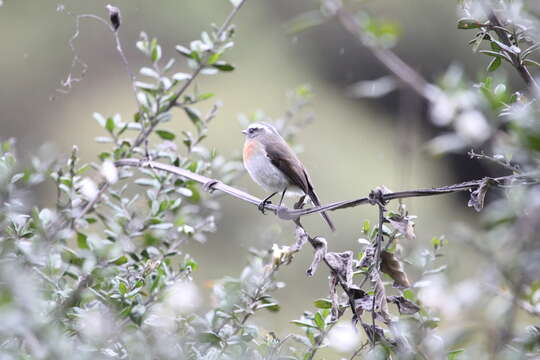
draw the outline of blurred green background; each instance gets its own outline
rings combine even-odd
[[[383,184],[393,191],[450,184],[456,180],[455,170],[445,158],[434,158],[427,154],[423,145],[430,136],[431,127],[420,112],[406,120],[414,123],[398,126],[401,110],[397,92],[381,100],[353,100],[344,95],[346,86],[360,80],[371,80],[386,74],[373,57],[334,21],[306,33],[291,35],[286,33],[284,23],[305,11],[317,8],[318,2],[310,0],[249,0],[234,22],[237,26],[236,46],[226,57],[238,69],[231,73],[197,80],[200,90],[214,92],[224,105],[211,129],[206,145],[226,156],[238,156],[243,143],[238,113],[250,114],[259,109],[273,117],[279,117],[287,108],[286,91],[305,83],[310,84],[315,94],[313,109],[317,120],[302,132],[297,140],[305,150],[300,156],[310,171],[323,203],[364,196],[373,188]],[[79,146],[83,158],[90,161],[107,145],[96,144],[92,137],[104,135],[91,114],[96,111],[108,116],[119,112],[125,120],[132,116],[136,107],[130,83],[116,50],[110,33],[97,21],[86,19],[81,22],[80,35],[75,42],[78,55],[89,67],[85,77],[64,95],[56,91],[69,73],[73,55],[67,43],[75,30],[74,18],[65,12],[57,12],[57,1],[5,0],[0,10],[0,38],[2,42],[0,61],[0,138],[17,137],[21,155],[26,156],[46,144],[53,144],[59,153],[68,153],[74,144]],[[468,35],[456,30],[455,2],[446,0],[380,0],[365,3],[373,14],[401,23],[402,37],[395,51],[429,79],[435,79],[453,62],[461,63],[473,75],[485,65],[467,49]],[[130,66],[134,71],[144,64],[144,58],[134,46],[141,30],[160,39],[165,58],[178,57],[173,46],[188,43],[213,23],[220,24],[232,7],[227,0],[123,0],[112,3],[121,9],[123,21],[120,34]],[[271,215],[263,216],[252,206],[227,198],[222,198],[223,214],[216,234],[205,244],[193,243],[186,248],[201,264],[195,279],[202,285],[228,274],[237,275],[245,264],[249,247],[270,248],[274,242],[284,245],[294,242],[292,225],[282,223]],[[476,215],[467,205],[464,197],[450,195],[406,201],[411,213],[418,215],[416,244],[406,244],[407,254],[414,258],[415,245],[429,246],[432,236],[446,234],[451,243],[447,251],[451,277],[463,281],[475,262],[454,266],[461,261],[456,255],[461,244],[451,242],[456,222],[474,222]],[[298,318],[311,300],[327,295],[327,272],[323,267],[314,278],[306,278],[305,271],[311,261],[312,251],[307,246],[292,264],[281,270],[279,276],[289,286],[275,295],[286,307],[276,316],[268,316],[266,326],[281,329],[290,319]],[[357,242],[363,220],[377,218],[376,209],[367,206],[331,213],[339,231],[331,235],[318,215],[305,220],[310,233],[326,236],[332,250],[360,249]],[[76,14],[91,13],[106,17],[105,1],[70,0],[63,3],[66,10]],[[190,126],[183,113],[177,112],[168,128],[176,132]],[[265,194],[245,175],[238,186],[259,196]],[[412,142],[404,153],[402,146],[403,128],[407,128]],[[48,202],[51,195],[44,191],[39,201]],[[411,265],[411,279],[416,278]]]

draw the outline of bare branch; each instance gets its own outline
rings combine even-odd
[[[381,194],[380,199],[385,203],[391,200],[414,197],[432,196],[472,190],[476,189],[487,181],[493,186],[526,185],[537,183],[539,174],[534,174],[512,175],[494,178],[485,178],[437,188],[412,190],[399,192],[390,192]],[[142,168],[149,167],[153,169],[165,171],[194,181],[204,185],[208,185],[209,189],[221,191],[244,201],[258,206],[262,200],[252,195],[241,190],[225,184],[220,181],[194,173],[185,169],[162,163],[142,159],[130,158],[118,160],[114,163],[117,167],[121,167],[125,166]],[[306,209],[290,209],[283,206],[277,206],[270,203],[265,205],[265,209],[274,212],[279,217],[284,220],[295,220],[303,216],[321,212],[348,208],[368,204],[373,204],[373,199],[370,197],[363,197],[357,199],[342,201],[314,207]]]
[[[335,0],[329,0],[335,2],[335,5],[338,9],[336,13],[338,19],[346,30],[358,39],[376,58],[382,64],[398,79],[413,90],[419,95],[430,102],[435,102],[438,88],[434,85],[425,80],[423,76],[406,63],[390,49],[365,42],[361,31],[361,27],[357,18],[339,3]]]

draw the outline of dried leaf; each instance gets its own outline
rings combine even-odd
[[[351,294],[352,295],[356,313],[360,315],[365,311],[373,311],[373,296],[367,294],[364,290],[360,289],[352,289]]]
[[[327,243],[325,239],[321,237],[316,237],[310,240],[310,241],[313,246],[315,250],[314,258],[310,266],[307,271],[307,276],[312,276],[314,275],[319,264],[325,257],[327,249]]]
[[[358,266],[359,267],[370,267],[374,262],[374,260],[375,250],[373,246],[370,246],[365,249],[364,254]]]
[[[473,207],[477,212],[481,211],[484,205],[484,200],[489,186],[490,180],[491,179],[485,178],[484,178],[480,184],[477,189],[472,192],[471,193],[470,199],[468,203],[468,207]]]
[[[374,303],[375,307],[372,311],[381,316],[383,321],[388,324],[391,320],[387,302],[384,284],[383,284],[379,274],[377,271],[373,271],[370,276],[370,280],[375,284],[374,294],[375,298]]]
[[[362,326],[368,337],[372,342],[376,342],[381,340],[385,340],[389,341],[385,338],[383,329],[375,325],[368,324],[364,322],[362,322]]]
[[[336,274],[332,273],[329,280],[330,281],[329,285],[330,297],[332,304],[331,313],[331,317],[332,321],[334,321],[338,319],[339,315],[339,298],[337,292],[338,279]]]
[[[414,231],[414,222],[411,220],[416,217],[406,215],[404,216],[396,214],[392,214],[388,219],[388,220],[394,228],[408,239],[413,241],[416,237]]]
[[[296,227],[295,236],[296,240],[297,240],[295,244],[291,246],[291,251],[297,252],[298,251],[302,248],[305,243],[309,240],[309,236],[308,235],[302,227],[298,226]]]
[[[353,268],[352,270],[353,261],[353,251],[345,251],[347,252],[339,253],[331,252],[326,254],[324,257],[326,261],[332,269],[333,271],[337,273],[340,278],[345,280],[347,287],[352,287]]]
[[[396,304],[401,315],[411,315],[417,313],[420,309],[420,307],[414,303],[402,296],[389,296],[388,298],[387,296],[387,301],[391,302]]]
[[[117,31],[121,24],[120,12],[119,8],[113,6],[109,4],[106,7],[109,13],[109,18],[113,27],[115,31]]]
[[[403,267],[400,261],[396,258],[395,254],[391,253],[387,251],[381,251],[381,271],[387,274],[395,281],[394,286],[405,288],[410,287],[410,283],[405,272],[404,273]]]

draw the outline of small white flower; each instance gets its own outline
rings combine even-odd
[[[243,0],[229,0],[231,3],[235,8],[239,6],[242,1]]]
[[[456,111],[456,104],[452,101],[444,94],[439,94],[441,95],[436,96],[436,100],[429,109],[432,122],[437,126],[446,126],[450,124],[453,118]]]
[[[185,281],[180,281],[172,285],[168,290],[164,301],[165,305],[178,314],[189,313],[195,310],[199,306],[200,300],[200,295],[197,287],[193,283]]]
[[[92,309],[81,314],[77,326],[82,335],[87,338],[96,341],[103,341],[109,336],[112,329],[112,325],[109,320],[110,318],[101,313],[98,309]]]
[[[118,171],[116,167],[112,161],[108,160],[102,164],[101,171],[101,173],[106,180],[109,184],[113,184],[117,182],[118,180]]]
[[[346,353],[354,350],[359,345],[360,341],[360,335],[354,326],[350,323],[342,322],[335,325],[329,333],[328,336],[329,346],[342,353]]]
[[[455,126],[457,133],[470,141],[477,143],[483,142],[489,138],[491,132],[490,127],[487,121],[482,113],[476,110],[469,110],[465,111],[459,115],[455,122]]]
[[[95,199],[98,193],[98,189],[96,185],[92,180],[88,178],[84,178],[81,182],[81,192],[84,197],[89,201],[91,201]]]

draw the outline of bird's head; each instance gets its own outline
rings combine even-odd
[[[271,125],[267,123],[261,123],[263,122],[259,123],[254,123],[249,125],[246,129],[242,130],[242,133],[246,135],[247,138],[251,139],[262,136],[268,135],[275,136],[275,135],[279,136],[279,134],[277,130]]]

